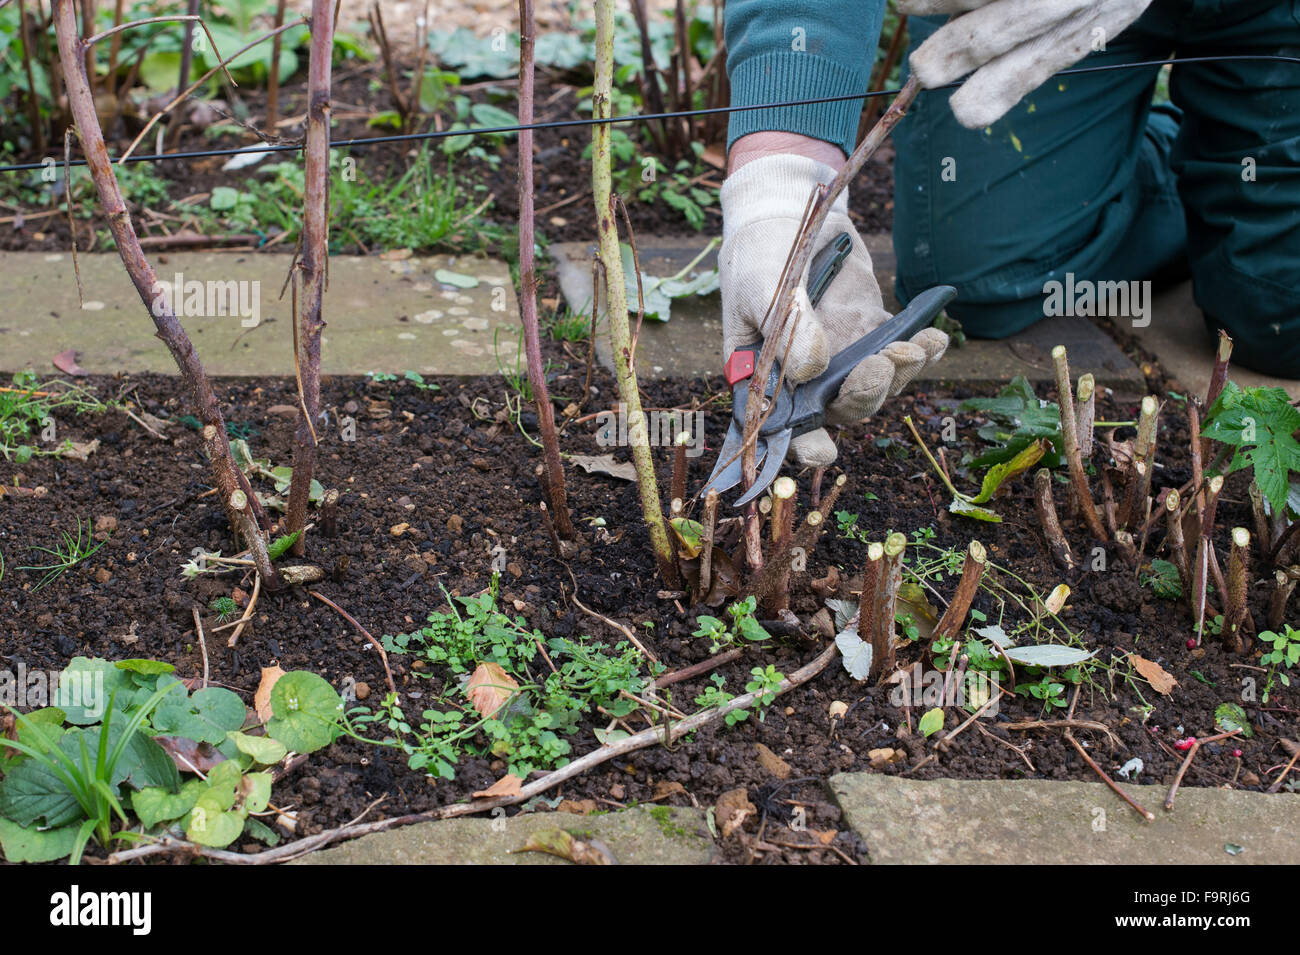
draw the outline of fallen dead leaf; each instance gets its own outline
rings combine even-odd
[[[830,845],[840,833],[836,830],[820,830],[810,829],[809,831],[818,841],[821,845]]]
[[[550,829],[533,832],[519,851],[536,851],[553,855],[581,865],[612,865],[617,864],[613,854],[606,845],[598,840],[583,840],[562,829]]]
[[[89,442],[81,442],[67,441],[62,450],[62,456],[67,459],[81,461],[87,461],[90,455],[96,452],[100,445],[100,441],[97,437]]]
[[[780,779],[788,779],[793,771],[787,762],[762,743],[756,743],[755,747],[759,763],[766,771]]]
[[[492,798],[506,796],[515,796],[519,794],[522,785],[523,779],[512,774],[507,774],[498,780],[485,790],[477,791],[472,794],[474,798]]]
[[[681,783],[676,781],[660,780],[655,786],[653,796],[655,800],[663,799],[673,795],[687,795],[686,789]]]
[[[170,756],[179,771],[193,773],[205,773],[220,763],[225,761],[227,757],[210,744],[196,741],[184,736],[153,736],[154,741]]]
[[[869,751],[868,756],[869,762],[872,769],[880,769],[886,766],[903,760],[907,754],[903,750],[886,747],[885,748],[873,749]]]
[[[1158,693],[1168,696],[1174,687],[1178,686],[1176,679],[1162,668],[1158,663],[1144,658],[1137,654],[1129,654],[1129,659],[1135,669]]]
[[[744,823],[745,819],[757,811],[748,798],[745,788],[737,788],[723,793],[717,800],[714,812],[724,838],[728,837]]]
[[[466,687],[467,694],[476,711],[485,718],[491,718],[510,698],[519,685],[498,663],[488,661],[480,664],[471,675]]]
[[[591,814],[599,811],[599,806],[594,799],[587,798],[587,799],[578,800],[562,799],[555,811],[583,815]]]
[[[574,455],[570,458],[588,473],[595,473],[604,474],[622,480],[632,482],[636,480],[635,466],[630,462],[617,462],[611,453],[597,456],[581,455]]]
[[[270,702],[271,691],[280,678],[285,675],[285,671],[276,663],[269,667],[263,667],[261,671],[261,679],[254,698],[254,708],[259,719],[264,723],[270,720],[273,714]]]
[[[86,377],[89,373],[79,366],[76,360],[76,353],[74,349],[68,349],[53,356],[52,361],[55,367],[66,374],[76,377]]]

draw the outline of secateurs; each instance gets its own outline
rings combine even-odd
[[[826,409],[850,373],[863,360],[898,340],[908,339],[932,323],[937,314],[957,295],[952,286],[937,286],[917,295],[904,310],[833,356],[822,375],[797,385],[781,382],[779,362],[774,362],[765,391],[767,416],[756,441],[755,459],[759,470],[754,484],[734,503],[739,508],[760,496],[776,478],[793,438],[824,426]],[[763,345],[763,340],[738,347],[727,359],[723,371],[732,390],[733,412],[719,458],[700,496],[712,490],[722,493],[739,484],[743,478],[741,454],[750,381]],[[850,247],[847,233],[840,234],[815,257],[810,268],[809,290],[811,303],[816,305],[838,272]]]

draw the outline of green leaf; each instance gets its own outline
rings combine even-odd
[[[265,772],[247,773],[243,778],[242,787],[244,795],[243,809],[245,813],[259,813],[265,811],[269,803],[272,787],[272,774]]]
[[[674,518],[670,520],[670,525],[681,546],[681,552],[687,561],[698,556],[703,546],[703,525],[698,522],[685,518]]]
[[[434,277],[438,282],[463,289],[474,289],[480,284],[476,277],[442,268],[435,270]]]
[[[949,505],[950,512],[957,515],[991,523],[1000,523],[1002,519],[999,515],[988,509],[956,497]]]
[[[214,211],[224,211],[235,208],[239,200],[240,194],[235,188],[227,186],[215,186],[212,191],[209,202],[210,208]]]
[[[34,759],[28,759],[9,771],[0,785],[0,815],[21,826],[29,826],[38,820],[43,820],[45,826],[53,828],[82,819],[84,813],[75,797],[55,774],[43,764]]]
[[[118,669],[125,670],[147,676],[173,673],[175,669],[174,665],[161,661],[149,659],[123,659],[115,662],[114,666]]]
[[[254,817],[250,817],[245,820],[244,831],[246,835],[264,843],[269,847],[275,847],[281,840],[281,835]]]
[[[487,103],[474,103],[470,109],[470,114],[475,123],[484,127],[501,127],[517,125],[518,121],[516,115],[501,108]]]
[[[128,672],[101,658],[74,657],[61,673],[59,683],[59,698],[56,702],[65,712],[66,722],[76,725],[90,725],[102,720],[109,701],[117,693],[117,706],[122,707],[134,686]]]
[[[279,558],[293,546],[301,535],[302,531],[298,530],[290,534],[278,536],[269,544],[267,549],[269,558],[273,561]]]
[[[271,693],[272,718],[267,725],[267,734],[297,753],[309,753],[322,748],[332,742],[338,733],[338,722],[341,709],[341,697],[322,677],[308,671],[295,671],[286,674],[277,681]]]
[[[199,779],[193,779],[184,783],[178,793],[171,793],[161,787],[148,787],[135,792],[131,798],[133,811],[146,829],[153,828],[160,823],[178,819],[184,816],[194,807],[200,796],[209,789],[209,782]]]
[[[918,723],[918,729],[927,738],[943,728],[944,720],[944,712],[942,708],[936,707],[926,712],[920,719]]]
[[[588,61],[589,51],[582,38],[578,34],[570,32],[553,32],[538,35],[535,41],[535,64],[562,70],[570,70],[584,67]]]
[[[1028,666],[1052,667],[1057,666],[1071,666],[1082,662],[1092,657],[1095,653],[1076,648],[1054,644],[1043,644],[1026,646],[1005,648],[1004,652],[1011,661]]]
[[[178,694],[163,701],[154,713],[153,724],[159,731],[217,745],[224,741],[228,732],[242,728],[245,717],[245,707],[241,699],[231,691],[218,687],[210,687],[195,692],[187,699],[180,699]]]
[[[190,811],[186,824],[186,837],[197,844],[220,848],[227,846],[236,840],[244,829],[245,817],[242,813],[219,810],[214,802],[205,796],[200,798],[196,804]]]
[[[1233,702],[1223,702],[1215,710],[1215,721],[1217,726],[1225,732],[1229,732],[1240,729],[1244,738],[1252,738],[1254,734],[1247,715],[1244,708]]]
[[[66,857],[72,852],[77,836],[78,826],[66,826],[50,829],[39,829],[23,827],[7,819],[0,818],[0,846],[8,863],[36,863],[51,862]]]
[[[237,732],[230,732],[229,737],[235,744],[239,751],[248,755],[257,763],[263,765],[272,765],[285,758],[288,751],[284,744],[274,739],[264,736],[255,736]]]
[[[1014,479],[1039,462],[1050,445],[1046,439],[1040,439],[1028,445],[1008,461],[996,464],[986,472],[979,494],[971,500],[971,504],[979,505],[988,502],[1002,485]]]

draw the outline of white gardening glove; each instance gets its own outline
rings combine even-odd
[[[719,255],[725,357],[738,347],[766,336],[762,325],[814,185],[832,181],[835,170],[822,162],[792,154],[778,154],[752,160],[728,177],[722,186],[723,240]],[[816,310],[811,307],[806,289],[807,273],[802,276],[795,295],[795,310],[801,316],[794,330],[784,368],[787,380],[798,384],[824,372],[831,356],[891,317],[885,309],[867,248],[847,215],[847,192],[839,195],[812,249],[818,251],[842,231],[853,239],[853,248]],[[899,393],[926,364],[939,360],[949,341],[939,329],[925,329],[908,342],[895,342],[879,353],[863,360],[848,377],[828,409],[827,421],[836,424],[855,423],[875,413],[887,397]],[[836,459],[836,447],[824,428],[795,438],[790,449],[799,463],[806,466],[827,466]]]
[[[898,0],[899,13],[917,16],[953,14],[954,18],[936,31],[909,58],[911,70],[925,89],[942,86],[975,72],[952,96],[949,102],[957,121],[974,130],[991,124],[1007,113],[1018,101],[1053,75],[1114,39],[1143,13],[1152,0]]]

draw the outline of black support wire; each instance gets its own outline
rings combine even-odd
[[[461,136],[501,135],[520,131],[638,123],[677,118],[756,110],[788,108],[896,95],[899,88],[880,91],[740,106],[730,106],[649,114],[634,114],[616,117],[560,120],[518,125],[427,132],[331,141],[330,148],[351,148],[382,144],[431,140]],[[1273,54],[1234,54],[1218,56],[1204,56],[1077,67],[1058,72],[1055,77],[1090,74],[1118,70],[1192,64],[1243,61],[1268,61],[1300,64],[1300,56]],[[304,147],[302,143],[264,144],[241,147],[158,154],[134,155],[125,158],[126,163],[184,160],[255,153],[298,152]],[[0,166],[0,173],[30,171],[46,168],[47,161]],[[958,81],[934,89],[956,89],[965,81]],[[75,159],[67,164],[74,167],[87,165],[85,159]],[[59,167],[65,164],[56,158]]]

